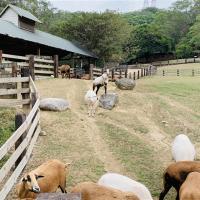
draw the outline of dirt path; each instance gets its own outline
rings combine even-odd
[[[63,98],[69,100],[71,109],[64,112],[41,112],[41,127],[47,134],[47,136],[40,136],[34,149],[33,154],[24,172],[34,169],[35,167],[49,159],[56,158],[68,162],[72,162],[70,174],[67,180],[69,190],[72,185],[82,181],[97,181],[100,176],[107,171],[116,172],[129,175],[133,178],[138,179],[147,185],[157,196],[159,189],[154,187],[147,179],[151,179],[154,173],[161,178],[162,170],[172,161],[170,147],[174,135],[169,135],[177,130],[176,124],[184,124],[192,130],[194,123],[187,116],[181,115],[183,111],[191,114],[198,114],[180,103],[167,97],[164,97],[156,93],[147,93],[135,90],[133,91],[118,91],[113,83],[109,83],[109,90],[117,92],[119,96],[119,103],[117,107],[111,111],[99,109],[96,118],[87,117],[87,108],[84,102],[84,96],[87,90],[91,88],[91,82],[82,80],[54,79],[36,81],[36,84],[42,98],[51,97]],[[117,151],[118,145],[115,139],[122,129],[133,138],[139,139],[144,146],[133,146],[138,145],[134,141],[127,141],[127,146],[119,143],[119,148],[128,152],[130,151],[134,155],[124,155]],[[145,157],[151,165],[155,161],[157,169],[149,169],[149,174],[140,173],[140,167],[145,168],[143,161]],[[12,200],[16,199],[16,194],[14,188],[7,199]],[[106,125],[118,128],[119,132],[111,133],[109,129]],[[163,119],[169,120],[170,127],[166,127],[161,123]],[[156,155],[148,157],[148,145]],[[158,105],[159,101],[165,102],[168,105],[167,109],[161,105]],[[133,165],[132,159],[138,160],[140,165]],[[161,180],[157,180],[152,183],[159,187]],[[168,108],[174,109],[174,113],[169,113]],[[200,146],[196,149],[200,152]],[[111,138],[114,141],[107,141]],[[111,145],[116,145],[113,149]],[[104,90],[100,90],[100,94]],[[131,142],[132,146],[128,146]]]

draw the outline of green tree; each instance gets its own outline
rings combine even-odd
[[[144,24],[142,25],[135,26],[130,38],[129,42],[126,47],[127,55],[127,61],[129,61],[136,58],[145,58],[147,62],[149,61],[149,57],[155,54],[160,53],[165,53],[167,54],[170,50],[170,44],[169,39],[156,29],[153,25]]]
[[[62,22],[62,25],[60,26],[62,34],[65,38],[74,41],[78,41],[82,45],[87,48],[91,50],[101,58],[106,61],[111,60],[118,60],[118,61],[123,59],[123,54],[122,47],[124,43],[128,40],[130,33],[130,28],[128,24],[120,15],[109,11],[103,13],[75,13],[66,21]]]

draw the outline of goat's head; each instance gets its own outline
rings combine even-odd
[[[37,180],[45,176],[38,175],[30,172],[31,173],[26,174],[22,179],[22,181],[25,185],[25,189],[35,193],[39,193],[40,192],[40,188],[38,184]]]

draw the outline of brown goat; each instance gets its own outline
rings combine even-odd
[[[190,173],[189,173],[185,181],[182,185],[179,192],[180,200],[200,200],[200,173],[198,172],[192,172]]]
[[[179,200],[179,190],[181,186],[185,180],[187,176],[190,172],[200,172],[200,162],[194,161],[182,161],[171,164],[165,171],[163,177],[163,182],[164,188],[162,192],[160,193],[159,200],[163,200],[166,194],[167,194],[171,187],[173,187],[176,189],[177,193],[177,195],[176,200]]]
[[[66,64],[64,65],[63,65],[59,67],[61,75],[62,75],[62,78],[67,78],[67,76],[68,76],[70,80],[70,66]]]
[[[139,198],[137,196],[130,192],[123,192],[119,190],[114,189],[109,187],[102,186],[92,182],[82,182],[84,183],[80,183],[71,190],[72,193],[81,193],[82,199],[83,200],[139,200]]]
[[[18,196],[20,199],[31,198],[35,199],[36,198],[38,193],[43,192],[41,193],[52,192],[56,192],[56,191],[59,187],[63,193],[65,193],[67,169],[69,168],[70,164],[66,164],[66,165],[60,161],[53,159],[55,160],[50,160],[44,163],[34,170],[28,173],[24,176],[19,184],[17,184],[16,188]]]

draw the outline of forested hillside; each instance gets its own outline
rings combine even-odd
[[[171,57],[184,58],[194,56],[199,54],[200,40],[200,0],[179,0],[171,6],[171,8],[167,10],[163,10],[155,8],[148,8],[144,10],[125,13],[119,13],[112,11],[107,11],[103,13],[92,13],[78,12],[74,13],[58,10],[51,5],[47,0],[2,0],[0,3],[0,11],[9,3],[15,4],[29,10],[40,19],[43,23],[38,26],[38,29],[57,35],[75,42],[91,50],[95,53],[104,61],[110,61],[127,62],[131,63],[136,62],[147,62],[153,60],[167,59]]]

